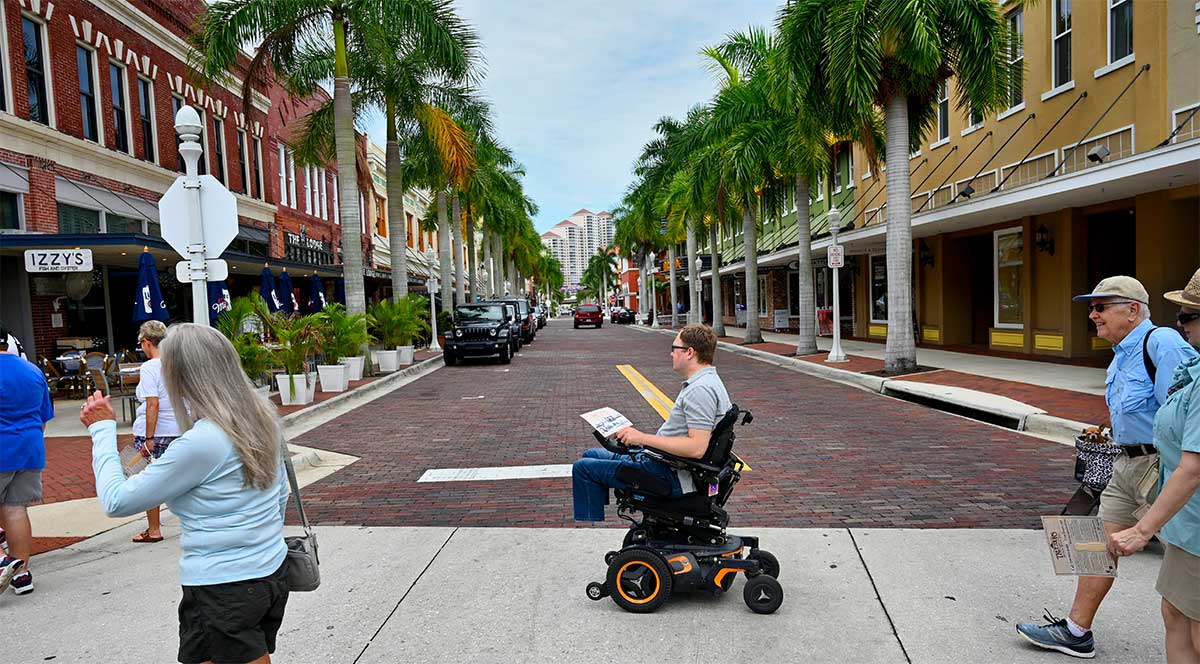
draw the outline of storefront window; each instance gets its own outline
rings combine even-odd
[[[1000,328],[1022,328],[1023,312],[1021,295],[1023,263],[1023,232],[1020,228],[996,231],[994,235],[995,259],[995,327]]]
[[[761,275],[758,279],[757,303],[760,317],[765,317],[769,315],[769,303],[767,299],[767,277]]]
[[[0,229],[20,229],[19,207],[18,194],[6,191],[0,191]]]
[[[59,225],[59,232],[63,234],[95,234],[100,232],[100,212],[70,205],[59,202],[57,206]]]
[[[870,255],[871,279],[870,289],[871,297],[871,318],[872,322],[886,323],[888,318],[887,301],[887,268],[885,255]]]
[[[142,232],[142,225],[141,220],[114,214],[106,214],[106,232],[114,234],[130,234]]]

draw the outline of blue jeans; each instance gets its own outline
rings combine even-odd
[[[681,495],[682,491],[675,471],[666,465],[638,454],[630,455],[618,455],[602,448],[593,448],[585,451],[581,458],[574,463],[572,472],[574,511],[574,520],[596,522],[605,520],[604,506],[609,502],[609,488],[625,489],[627,484],[616,477],[618,469],[624,466],[640,467],[644,471],[671,483],[673,496]]]

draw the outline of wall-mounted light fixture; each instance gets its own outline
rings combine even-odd
[[[919,246],[919,259],[920,265],[933,267],[935,264],[935,256],[933,251],[929,247],[924,240],[921,240]]]
[[[1035,232],[1035,248],[1040,252],[1046,252],[1053,257],[1055,250],[1055,242],[1049,231],[1045,225],[1039,225]]]
[[[1111,154],[1110,150],[1105,144],[1100,144],[1091,149],[1087,154],[1088,160],[1093,162],[1100,163]]]
[[[973,188],[969,183],[959,191],[958,196],[965,199],[969,199],[975,192]]]

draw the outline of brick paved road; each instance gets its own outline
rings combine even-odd
[[[673,398],[680,387],[667,358],[669,338],[614,326],[575,330],[562,318],[551,323],[508,367],[485,361],[440,370],[300,437],[299,444],[360,456],[361,461],[305,489],[306,505],[318,523],[376,525],[571,526],[569,479],[436,483],[415,482],[429,468],[570,463],[592,440],[578,414],[605,405],[617,407],[641,429],[655,429],[662,421],[614,367],[629,362]],[[1037,527],[1039,514],[1057,514],[1072,490],[1073,449],[721,352],[716,362],[735,402],[756,412],[755,422],[740,431],[737,450],[752,466],[729,503],[737,526],[846,527]]]

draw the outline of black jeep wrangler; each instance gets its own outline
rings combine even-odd
[[[473,303],[460,305],[455,309],[453,317],[453,328],[445,332],[444,360],[446,365],[453,366],[461,359],[468,356],[481,356],[498,355],[501,363],[506,364],[510,363],[514,353],[514,342],[520,333],[514,329],[504,305],[499,303]]]

